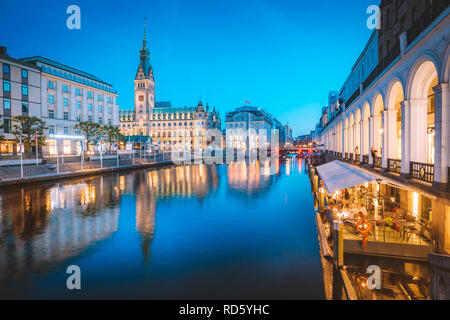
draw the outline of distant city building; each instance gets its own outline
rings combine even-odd
[[[226,114],[226,119],[225,121],[227,133],[227,145],[234,148],[248,148],[248,141],[242,133],[248,133],[249,129],[254,129],[256,134],[255,138],[257,147],[259,147],[259,135],[262,129],[267,138],[267,143],[271,144],[271,130],[275,129],[279,130],[280,138],[280,146],[284,146],[285,138],[281,136],[283,135],[283,129],[281,123],[274,117],[261,108],[249,106],[244,106]]]
[[[18,143],[15,141],[15,137],[12,133],[12,123],[11,118],[15,116],[32,116],[41,117],[41,91],[40,68],[33,64],[12,58],[7,55],[6,47],[0,47],[0,79],[1,83],[0,88],[0,123],[3,127],[0,131],[0,135],[2,135],[4,140],[0,142],[0,153],[12,154],[19,151]]]
[[[221,126],[219,113],[214,108],[210,113],[209,106],[204,107],[202,101],[199,101],[198,105],[194,107],[173,107],[170,101],[164,102],[155,102],[155,82],[152,67],[150,63],[150,53],[147,47],[146,37],[144,32],[143,48],[140,51],[140,61],[135,78],[135,105],[134,110],[120,110],[120,127],[121,131],[124,136],[133,137],[133,141],[148,141],[151,137],[152,144],[164,150],[168,150],[173,146],[187,139],[193,147],[195,143],[199,143],[204,148],[207,142],[202,138],[206,130],[212,128],[216,128],[220,130]]]
[[[41,108],[38,116],[45,121],[47,128],[47,142],[44,148],[44,154],[55,155],[58,148],[63,153],[69,155],[79,154],[81,150],[80,132],[76,132],[73,126],[82,121],[87,121],[104,125],[118,126],[118,107],[116,100],[118,95],[111,85],[90,74],[40,56],[21,59],[25,63],[33,64],[41,70],[40,77],[40,102]]]

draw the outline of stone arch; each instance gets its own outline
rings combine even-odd
[[[411,160],[417,162],[434,164],[435,158],[435,97],[433,87],[437,86],[439,82],[439,66],[435,61],[431,55],[423,55],[416,63],[412,70],[408,84],[409,110],[411,117],[409,140],[411,152]]]
[[[433,52],[428,51],[421,55],[414,63],[410,70],[405,87],[406,87],[406,99],[420,99],[420,97],[426,95],[426,92],[420,92],[420,90],[417,90],[418,85],[423,85],[423,78],[426,77],[424,70],[427,69],[431,72],[432,68],[437,74],[438,79],[440,79],[441,75],[439,71],[441,70],[439,60]]]
[[[441,83],[449,83],[450,81],[450,44],[447,48],[446,54],[445,54],[442,66],[441,75]]]
[[[402,151],[401,152],[402,144],[402,110],[401,105],[404,100],[404,88],[403,83],[399,77],[394,77],[388,86],[387,94],[386,99],[386,104],[387,116],[388,118],[386,132],[387,138],[386,142],[387,144],[386,148],[388,158],[401,159]]]
[[[370,152],[370,146],[369,139],[370,141],[369,134],[370,136],[369,129],[369,121],[371,110],[370,104],[367,100],[363,105],[362,112],[362,124],[363,122],[362,129],[362,136],[363,136],[362,140],[362,144],[361,153],[364,155],[368,155]]]
[[[349,120],[348,115],[345,117],[343,130],[343,134],[344,140],[343,138],[344,143],[343,147],[344,153],[349,152],[349,147],[348,143],[349,139],[348,140],[349,132]]]
[[[354,149],[356,154],[361,154],[362,149],[361,132],[361,121],[362,119],[361,114],[361,110],[359,106],[355,109],[354,113],[355,115],[355,127],[354,125],[355,131],[355,142]]]
[[[348,141],[349,148],[348,152],[350,153],[354,153],[355,141],[355,133],[354,126],[355,122],[354,118],[354,114],[352,111],[349,116],[349,138],[348,136],[349,143]]]
[[[378,92],[373,99],[372,108],[373,126],[372,124],[373,135],[373,139],[371,147],[374,147],[377,152],[377,157],[381,157],[383,152],[382,148],[383,132],[384,134],[382,117],[384,109],[384,100],[382,94]]]

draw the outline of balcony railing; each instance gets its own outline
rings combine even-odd
[[[348,155],[348,160],[353,161],[353,155],[354,154],[350,153]]]
[[[434,183],[434,165],[432,164],[427,164],[415,162],[411,162],[410,165],[410,177],[419,180],[430,183]]]
[[[354,161],[358,163],[360,162],[360,154],[356,153],[355,156],[355,157]]]
[[[400,175],[401,171],[401,160],[395,159],[388,159],[388,169],[390,172],[399,173]]]
[[[376,168],[381,169],[382,167],[382,158],[380,157],[374,157],[374,168]]]
[[[367,165],[368,163],[369,165],[369,156],[367,155],[363,155],[363,164]]]

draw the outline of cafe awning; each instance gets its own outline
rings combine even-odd
[[[336,160],[317,167],[316,167],[321,179],[324,183],[324,185],[328,193],[332,193],[336,191],[356,186],[363,184],[367,182],[372,182],[379,178],[375,175],[365,171],[363,171],[355,167],[337,160]]]

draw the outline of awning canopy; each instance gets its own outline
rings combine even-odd
[[[356,186],[363,184],[367,182],[372,182],[380,178],[375,175],[365,171],[363,171],[355,167],[337,160],[333,161],[317,167],[316,168],[321,178],[328,193],[332,193],[336,191]]]

